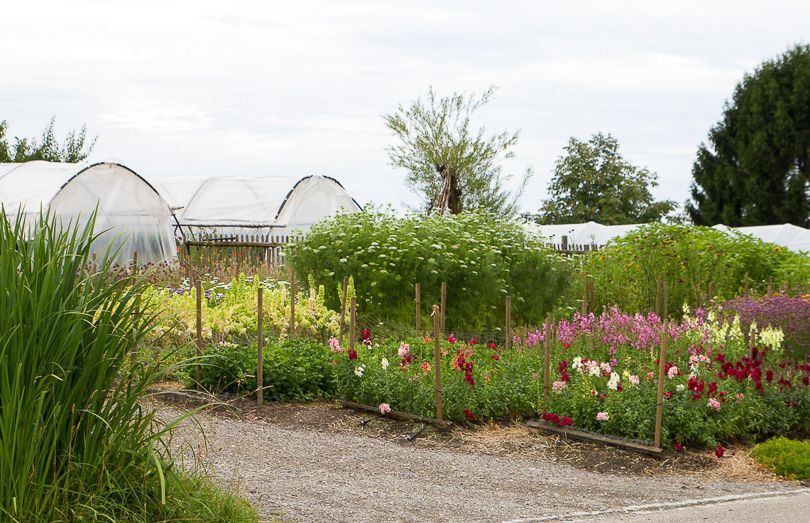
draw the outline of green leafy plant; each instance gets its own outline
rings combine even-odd
[[[810,441],[797,441],[782,437],[771,439],[756,446],[752,452],[757,461],[773,469],[775,473],[791,479],[810,479]]]

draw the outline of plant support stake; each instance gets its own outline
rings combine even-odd
[[[257,384],[257,403],[260,407],[263,402],[263,344],[264,340],[263,333],[263,289],[260,285],[258,289],[257,300],[258,315],[257,324],[258,347],[257,368],[256,376]]]
[[[668,320],[665,319],[663,325],[663,332],[661,338],[661,344],[659,360],[659,366],[657,390],[656,410],[654,444],[655,448],[661,449],[663,410],[663,400],[667,346],[668,336]]]
[[[437,420],[443,420],[441,388],[441,363],[440,344],[441,342],[439,320],[440,313],[438,306],[434,304],[433,307],[434,329],[434,363],[435,385],[435,416]]]
[[[417,338],[421,338],[421,307],[420,284],[416,282],[415,287],[415,313],[416,335]]]
[[[341,306],[341,311],[339,333],[339,344],[342,345],[343,341],[343,336],[345,328],[345,319],[347,302],[348,282],[348,277],[344,276],[342,289]]]
[[[510,327],[511,323],[511,296],[506,296],[505,313],[505,347],[507,351],[510,349],[511,339],[511,331]]]
[[[202,334],[202,287],[201,282],[198,278],[195,285],[196,289],[196,352],[197,359],[196,370],[196,387],[198,391],[201,387],[202,371],[201,366],[199,361],[202,355],[202,347],[203,343]]]
[[[350,335],[349,344],[349,348],[353,350],[355,345],[356,313],[356,298],[352,296],[351,300],[350,317],[350,324],[349,337]]]
[[[290,311],[290,336],[291,338],[295,336],[295,310],[296,288],[296,278],[294,270],[291,269],[290,288],[290,298],[291,304]]]

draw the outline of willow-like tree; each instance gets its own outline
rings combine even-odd
[[[11,143],[7,134],[8,126],[5,120],[0,122],[0,163],[7,162],[23,162],[35,160],[42,160],[50,162],[64,162],[75,163],[85,160],[95,147],[96,137],[88,142],[85,126],[78,131],[69,131],[61,145],[55,134],[55,118],[52,118],[44,130],[41,139],[14,137]]]
[[[484,127],[474,129],[471,122],[473,114],[492,99],[496,88],[490,88],[479,96],[455,93],[448,97],[438,97],[431,86],[425,99],[418,98],[406,106],[400,105],[395,113],[384,115],[385,123],[399,141],[387,149],[391,166],[407,170],[406,184],[413,190],[423,196],[425,213],[448,212],[455,214],[467,210],[484,210],[497,216],[514,217],[518,209],[518,200],[531,174],[528,168],[517,191],[508,191],[503,184],[512,177],[503,174],[502,161],[514,157],[513,148],[518,140],[519,131],[489,135]]]
[[[677,207],[674,201],[655,201],[649,188],[657,186],[657,175],[646,168],[637,167],[621,156],[617,139],[609,134],[596,133],[587,141],[570,138],[563,155],[558,158],[552,178],[548,186],[549,198],[543,201],[540,211],[539,221],[546,224],[563,223],[578,223],[593,221],[607,225],[658,222]]]
[[[775,59],[764,62],[751,74],[747,74],[736,87],[732,99],[725,104],[722,120],[710,130],[707,143],[700,144],[693,168],[692,200],[687,204],[687,210],[694,223],[705,225],[720,223],[732,226],[790,223],[801,226],[810,226],[810,45],[801,45],[792,48]]]

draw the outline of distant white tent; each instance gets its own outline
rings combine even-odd
[[[593,222],[587,222],[578,224],[555,224],[549,225],[527,224],[526,227],[529,232],[541,235],[553,244],[562,244],[562,236],[566,236],[568,245],[592,245],[601,246],[642,226],[644,224],[613,225],[608,226]],[[715,229],[725,231],[734,231],[754,237],[766,242],[775,244],[796,252],[810,252],[810,230],[790,224],[731,228],[724,225],[715,225]]]
[[[191,198],[179,216],[180,226],[192,236],[198,233],[212,233],[216,235],[245,234],[275,234],[283,235],[307,230],[321,219],[343,212],[351,213],[359,211],[360,207],[337,180],[322,176],[308,176],[297,181],[293,178],[275,177],[242,178],[228,177],[216,177],[205,180]]]
[[[176,257],[176,243],[171,232],[174,218],[165,200],[147,181],[125,166],[113,163],[98,163],[90,165],[34,161],[14,164],[0,164],[0,203],[13,220],[20,212],[29,224],[35,223],[42,212],[49,212],[63,223],[74,221],[84,222],[98,208],[94,232],[101,234],[92,249],[101,256],[109,246],[121,247],[115,262],[122,264],[130,263],[136,251],[140,263],[157,263],[169,261]]]
[[[197,177],[179,177],[177,178],[170,178],[154,179],[150,180],[152,184],[158,191],[173,211],[180,211],[186,206],[205,179]]]

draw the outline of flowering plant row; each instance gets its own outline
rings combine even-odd
[[[260,286],[264,288],[263,294],[264,326],[266,335],[288,337],[290,326],[290,296],[288,283],[269,280],[264,281],[241,274],[231,282],[221,282],[214,278],[203,283],[202,337],[205,341],[215,343],[245,339],[250,334],[256,335],[258,319],[257,291]],[[192,342],[196,335],[196,289],[185,279],[179,287],[149,287],[142,292],[142,302],[157,315],[151,335],[153,343],[165,346],[180,346]],[[297,292],[295,313],[296,335],[315,336],[325,339],[337,333],[339,326],[339,315],[324,305],[324,289],[312,287],[308,293]]]
[[[715,311],[685,310],[682,321],[665,326],[657,315],[627,315],[614,308],[598,316],[577,314],[556,324],[553,337],[549,400],[544,397],[544,341],[547,334],[542,329],[514,337],[514,348],[506,351],[490,342],[456,340],[452,335],[441,342],[441,385],[445,417],[456,421],[528,417],[538,413],[546,422],[641,440],[653,439],[660,346],[663,335],[669,337],[669,348],[664,366],[664,437],[678,446],[686,444],[715,445],[721,441],[781,434],[810,435],[810,365],[789,360],[782,350],[783,333],[778,328],[752,325],[744,332],[738,317],[728,318]],[[385,403],[394,409],[427,416],[434,415],[433,341],[429,338],[374,345],[369,336],[366,343],[347,351],[332,339],[339,394],[346,399],[372,405]]]

